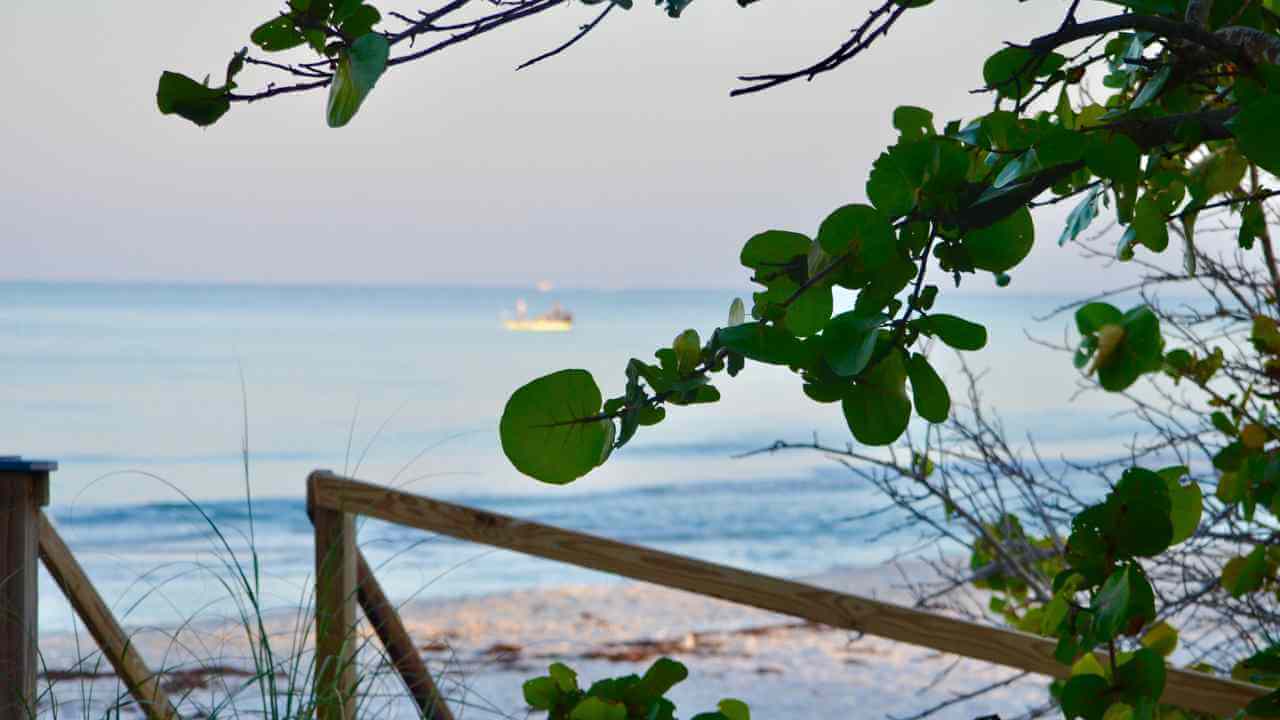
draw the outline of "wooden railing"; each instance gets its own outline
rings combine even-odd
[[[354,603],[365,601],[366,588],[378,588],[355,544],[353,518],[363,516],[737,603],[837,628],[855,631],[955,655],[1058,678],[1068,677],[1072,669],[1053,659],[1054,642],[1038,636],[980,624],[628,544],[376,486],[319,470],[308,477],[308,505],[316,530],[317,675],[336,682],[334,695],[319,708],[319,720],[351,720],[354,716],[355,680],[342,672],[353,667]],[[1170,669],[1162,702],[1218,716],[1233,714],[1270,689],[1185,670]],[[398,621],[377,630],[409,687],[414,690],[427,717],[452,719]],[[383,599],[377,607],[390,619],[396,613]],[[416,659],[401,664],[395,646]],[[430,707],[420,702],[423,697],[436,702]]]
[[[5,457],[0,458],[0,637],[0,720],[28,720],[37,714],[38,621],[38,562],[42,561],[148,720],[176,720],[178,715],[155,674],[150,671],[42,509],[49,503],[49,477],[57,463]]]

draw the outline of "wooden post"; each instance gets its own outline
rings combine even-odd
[[[427,669],[411,638],[406,630],[396,609],[388,600],[362,553],[357,549],[356,554],[360,604],[407,688],[414,698],[425,720],[455,720],[453,715]]]
[[[46,516],[41,511],[39,521],[39,553],[46,567],[67,598],[130,693],[141,708],[147,720],[176,720],[179,716],[160,684],[159,679],[146,665],[98,592]]]
[[[317,506],[314,473],[308,482],[308,511],[312,519],[315,535],[315,654],[316,670],[314,674],[317,720],[354,720],[356,715],[355,610],[357,600],[355,531],[353,515]]]
[[[38,617],[38,532],[40,508],[48,504],[49,488],[49,473],[57,468],[56,463],[23,459],[15,456],[0,457],[0,720],[27,720],[36,714],[36,696]]]

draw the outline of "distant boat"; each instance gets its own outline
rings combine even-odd
[[[503,320],[504,327],[510,331],[529,332],[566,332],[571,330],[573,326],[573,314],[563,309],[557,302],[547,313],[534,317],[528,317],[527,305],[523,299],[518,299],[516,305],[516,315],[514,319],[508,318]]]

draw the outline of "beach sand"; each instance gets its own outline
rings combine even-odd
[[[690,677],[670,693],[684,718],[713,709],[720,698],[733,697],[749,702],[755,718],[855,718],[906,717],[972,689],[1013,676],[1015,671],[838,630],[806,624],[791,618],[654,586],[629,583],[529,590],[467,598],[407,602],[401,615],[459,718],[535,717],[522,701],[521,684],[558,660],[578,670],[584,686],[595,679],[644,671],[657,657],[670,656],[689,665]],[[130,628],[136,646],[153,669],[166,668],[162,679],[186,716],[230,715],[261,714],[262,703],[244,630],[233,622],[203,618],[183,628]],[[48,672],[42,678],[41,714],[82,717],[100,717],[118,703],[125,717],[140,715],[101,658],[91,657],[92,640],[65,632],[41,636],[41,649]],[[1033,676],[938,713],[939,718],[1013,717],[1046,700],[1045,679]],[[804,580],[817,585],[905,603],[900,567],[838,570]],[[267,613],[266,628],[278,655],[303,659],[282,665],[279,681],[306,671],[305,615],[293,609]],[[371,679],[362,717],[413,717],[415,712],[397,678],[384,666]],[[374,639],[364,653],[371,669],[376,663]]]

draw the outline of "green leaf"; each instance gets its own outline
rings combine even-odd
[[[1124,314],[1117,308],[1107,303],[1093,302],[1080,307],[1075,314],[1076,325],[1081,335],[1089,335],[1097,332],[1107,325],[1120,324]]]
[[[660,658],[646,671],[638,686],[639,690],[645,698],[655,698],[663,696],[673,687],[687,678],[689,674],[687,668],[683,664],[669,658]]]
[[[549,666],[549,675],[554,681],[559,690],[565,693],[575,692],[579,689],[577,672],[562,663],[556,662]]]
[[[1138,179],[1140,168],[1141,151],[1134,141],[1123,135],[1118,134],[1094,133],[1086,146],[1084,156],[1087,167],[1097,176],[1111,180],[1117,183],[1128,184],[1135,183]]]
[[[1117,570],[1106,580],[1094,601],[1093,610],[1096,618],[1094,628],[1101,640],[1110,640],[1124,634],[1136,624],[1139,628],[1154,617],[1154,594],[1144,575],[1132,564]]]
[[[728,698],[721,700],[718,704],[718,710],[729,720],[750,720],[750,713],[748,705],[744,701]]]
[[[1049,74],[1061,68],[1067,58],[1057,53],[1048,53],[1040,56],[1028,49],[1019,47],[1007,47],[994,54],[984,63],[983,76],[988,88],[996,89],[1001,98],[1023,98],[1034,89],[1033,81],[1035,77]]]
[[[1168,657],[1176,650],[1178,643],[1178,632],[1166,622],[1161,621],[1151,628],[1142,636],[1141,641],[1142,645],[1155,651],[1164,657]]]
[[[305,38],[301,31],[296,28],[293,17],[289,15],[282,15],[271,19],[257,27],[251,34],[251,41],[265,51],[273,52],[287,50],[301,45],[305,42]]]
[[[831,317],[833,310],[833,297],[831,285],[820,283],[803,290],[791,303],[786,310],[784,325],[789,332],[798,337],[806,337],[820,332]]]
[[[1165,215],[1151,196],[1147,195],[1140,199],[1136,206],[1132,227],[1135,233],[1136,242],[1144,245],[1155,252],[1161,252],[1167,248],[1169,243],[1169,236],[1168,225]]]
[[[1102,189],[1102,185],[1096,185],[1085,193],[1083,200],[1076,206],[1070,214],[1058,242],[1060,246],[1076,239],[1081,233],[1085,231],[1098,215],[1097,208],[1097,201]]]
[[[889,317],[881,313],[866,315],[853,311],[840,314],[829,321],[822,334],[822,355],[829,367],[838,375],[845,377],[854,377],[865,369],[874,352],[879,329]]]
[[[1268,94],[1248,103],[1227,125],[1238,140],[1240,148],[1249,160],[1273,174],[1280,174],[1280,135],[1276,131],[1276,118],[1280,116],[1280,96]]]
[[[1087,136],[1082,133],[1050,125],[1042,134],[1037,149],[1039,164],[1046,169],[1060,165],[1077,162],[1083,158],[1084,149],[1087,143]]]
[[[701,359],[701,341],[696,330],[688,329],[677,336],[673,342],[672,348],[675,354],[677,363],[677,372],[681,375],[686,375],[692,372]]]
[[[776,269],[795,260],[797,256],[806,256],[812,241],[807,236],[789,231],[770,230],[753,236],[744,246],[740,258],[741,264],[754,270],[769,269]]]
[[[1110,525],[1106,532],[1112,537],[1117,552],[1122,556],[1154,557],[1168,548],[1173,538],[1172,505],[1165,479],[1153,472],[1142,468],[1135,467],[1127,469],[1105,502]]]
[[[626,706],[618,702],[610,702],[597,697],[587,697],[572,710],[569,715],[569,720],[626,720],[627,716]]]
[[[741,298],[735,298],[731,304],[729,312],[727,326],[732,327],[745,323],[745,309],[744,304]]]
[[[1133,384],[1142,374],[1160,369],[1163,345],[1158,318],[1147,306],[1139,306],[1126,313],[1119,324],[1124,330],[1124,338],[1106,360],[1098,365],[1098,379],[1103,388],[1113,392],[1123,391]]]
[[[381,34],[368,33],[355,40],[348,50],[340,53],[329,94],[327,120],[329,127],[336,128],[345,126],[354,116],[385,70],[389,54],[389,43]]]
[[[157,105],[162,114],[176,114],[202,127],[211,125],[224,115],[231,106],[225,89],[207,87],[184,75],[166,71],[159,80],[157,92]]]
[[[1078,718],[1085,720],[1101,720],[1109,704],[1106,696],[1109,686],[1105,678],[1093,674],[1084,674],[1071,677],[1062,689],[1060,702],[1066,720],[1074,720]]]
[[[903,434],[908,426],[911,412],[911,403],[906,391],[906,370],[902,351],[894,348],[847,391],[841,405],[848,425],[855,438],[864,445],[879,446],[891,444]]]
[[[963,244],[975,268],[1001,273],[1013,268],[1027,256],[1033,247],[1035,236],[1035,227],[1030,211],[1025,207],[1021,207],[1007,217],[987,227],[971,230],[964,235]]]
[[[912,389],[912,395],[917,414],[932,423],[941,423],[946,421],[949,415],[951,401],[947,387],[925,357],[918,353],[913,353],[907,362],[907,370]]]
[[[901,106],[895,109],[893,116],[893,126],[901,133],[903,138],[907,140],[916,140],[934,134],[933,121],[933,113],[926,109],[912,106]]]
[[[1248,556],[1236,557],[1227,562],[1222,571],[1221,581],[1223,588],[1236,598],[1260,590],[1267,575],[1267,564],[1264,546],[1258,545]]]
[[[953,315],[945,314],[934,314],[911,321],[911,326],[925,335],[936,337],[949,346],[958,350],[973,351],[981,350],[987,344],[987,331],[985,327]]]
[[[531,707],[538,710],[551,710],[555,705],[561,693],[554,680],[550,677],[545,676],[532,679],[524,683],[522,687],[525,702]]]
[[[1130,106],[1130,110],[1136,110],[1146,105],[1160,95],[1173,73],[1173,64],[1163,66],[1146,82],[1141,91]]]
[[[1136,650],[1132,657],[1117,667],[1115,680],[1118,687],[1131,704],[1138,705],[1144,700],[1151,702],[1157,701],[1163,693],[1166,682],[1166,670],[1163,655],[1150,648],[1143,648]]]
[[[517,390],[507,402],[500,423],[500,436],[504,453],[519,471],[540,481],[552,484],[566,484],[581,477],[600,464],[612,435],[607,425],[613,425],[611,420],[593,419],[601,413],[602,395],[592,376],[586,370],[564,370],[535,380]]]
[[[866,185],[867,196],[875,206],[890,218],[896,218],[910,213],[916,207],[916,192],[919,186],[915,183],[900,157],[891,152],[881,154],[874,164]]]
[[[1193,482],[1185,486],[1181,485],[1178,478],[1163,476],[1169,491],[1173,532],[1170,544],[1175,545],[1192,537],[1198,528],[1202,513],[1203,498],[1201,488]]]
[[[861,262],[862,269],[873,270],[886,264],[893,258],[896,246],[893,227],[882,212],[871,206],[855,204],[841,207],[826,218],[820,227],[817,240],[825,252],[834,257],[850,253]]]
[[[794,365],[801,364],[805,356],[801,341],[789,333],[775,326],[754,322],[740,325],[730,328],[723,328],[717,331],[718,340],[721,345],[747,358],[760,362],[778,365]]]

